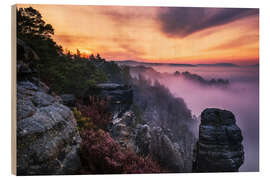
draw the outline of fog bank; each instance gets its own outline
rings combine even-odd
[[[167,87],[175,97],[179,97],[183,98],[188,108],[193,112],[191,113],[198,117],[205,108],[219,108],[231,111],[235,114],[238,126],[241,128],[244,139],[245,160],[243,165],[241,166],[240,171],[259,171],[259,71],[258,67],[182,67],[160,66],[154,66],[151,68],[160,73],[154,73],[144,72],[143,74],[149,78],[158,80],[159,82]],[[220,78],[229,80],[229,85],[224,88],[213,86],[203,86],[192,81],[177,77],[172,75],[176,71],[182,72],[187,71],[199,75],[205,79]],[[199,122],[197,124],[197,133],[198,129]],[[133,76],[136,75],[133,71]]]

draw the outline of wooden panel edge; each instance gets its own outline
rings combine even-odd
[[[17,149],[16,129],[16,121],[17,123],[16,116],[16,69],[16,22],[16,5],[12,5],[11,8],[11,170],[12,174],[16,175],[17,173],[17,167],[16,169],[17,163]]]

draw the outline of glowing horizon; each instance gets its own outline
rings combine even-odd
[[[173,63],[186,63],[190,64],[207,63],[233,63],[243,65],[255,64],[259,63],[259,9],[253,9],[197,8],[177,8],[157,7],[91,6],[67,5],[36,5],[24,4],[17,7],[27,7],[31,6],[39,11],[46,22],[52,25],[55,30],[54,40],[65,49],[69,49],[74,54],[78,48],[83,55],[100,53],[106,60],[132,60],[148,62]]]

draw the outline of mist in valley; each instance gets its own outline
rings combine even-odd
[[[198,135],[198,129],[200,122],[200,113],[207,108],[216,108],[225,109],[233,112],[236,118],[237,124],[241,129],[244,139],[243,141],[245,153],[245,160],[243,165],[241,166],[240,171],[259,171],[259,67],[184,67],[162,66],[149,66],[147,67],[131,67],[130,72],[133,77],[138,78],[139,74],[153,81],[157,80],[161,84],[168,88],[171,93],[176,97],[182,98],[187,106],[187,108],[191,110],[191,113],[197,117],[196,127],[194,132],[197,137]],[[220,79],[225,81],[229,80],[229,84],[225,85],[206,83],[211,81],[211,78],[215,80]],[[198,78],[197,79],[187,78],[184,76],[186,71]],[[174,73],[177,71],[181,74],[179,76]]]

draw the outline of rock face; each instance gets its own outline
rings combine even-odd
[[[181,151],[179,146],[177,143],[173,143],[171,138],[169,138],[169,136],[164,130],[159,127],[154,127],[151,131],[151,135],[149,147],[150,154],[153,159],[159,162],[160,165],[167,168],[171,172],[176,172],[174,173],[180,172],[184,172],[184,159],[181,153],[180,154]]]
[[[110,101],[109,102],[110,111],[116,116],[121,115],[130,108],[131,103],[132,105],[133,99],[133,92],[131,87],[123,84],[111,83],[100,83],[102,84],[98,84],[94,87],[89,88],[89,89],[84,96],[84,101],[86,104],[89,99],[89,95],[91,96],[95,96],[101,98],[105,98]]]
[[[199,130],[199,139],[194,150],[193,172],[237,172],[239,168],[244,162],[244,152],[243,148],[242,141],[243,140],[240,128],[236,125],[236,121],[234,115],[229,111],[217,109],[207,109],[202,112],[201,117],[201,122]]]
[[[34,60],[38,60],[35,53],[28,47],[22,41],[18,40],[17,79],[17,161],[17,175],[40,175],[63,174],[77,174],[81,165],[80,158],[78,153],[81,140],[77,128],[76,122],[72,112],[69,108],[61,104],[61,98],[50,93],[50,88],[40,81],[39,81],[36,70],[28,63]]]
[[[136,153],[137,146],[136,148],[135,141],[135,133],[134,129],[135,124],[134,119],[135,117],[133,112],[131,111],[126,111],[121,117],[117,117],[113,118],[111,126],[109,127],[109,131],[112,137],[113,138],[119,142],[123,148],[130,148],[134,150]]]
[[[126,111],[121,117],[113,118],[112,125],[110,129],[111,136],[115,139],[121,144],[123,148],[129,148],[134,150],[138,154],[144,156],[149,156],[156,161],[170,172],[184,172],[184,164],[183,151],[177,143],[173,141],[172,135],[169,130],[165,130],[159,127],[151,127],[146,124],[137,124],[136,126],[135,119],[136,117],[132,111]]]
[[[136,130],[135,143],[137,146],[138,147],[137,152],[138,153],[145,156],[149,155],[150,151],[150,146],[152,138],[151,134],[151,130],[149,126],[145,124],[144,125],[140,124],[139,123],[136,127]]]
[[[57,99],[46,93],[46,89],[41,86],[38,86],[29,81],[21,81],[17,83],[17,171],[18,175],[29,175],[52,174],[75,174],[80,166],[80,159],[78,153],[79,146],[81,140],[76,127],[76,122],[72,113],[69,108],[59,103]]]

